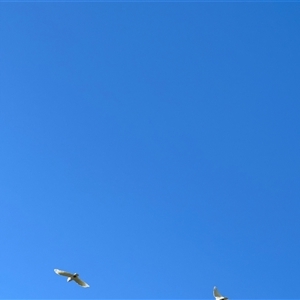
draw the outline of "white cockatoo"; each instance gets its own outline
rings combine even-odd
[[[68,277],[67,280],[67,282],[69,282],[73,280],[78,284],[83,287],[86,288],[90,286],[79,278],[79,274],[75,273],[73,274],[62,270],[56,269],[54,269],[54,271],[56,274]]]
[[[213,296],[214,296],[216,300],[228,300],[228,298],[221,295],[218,290],[216,286],[213,288]]]

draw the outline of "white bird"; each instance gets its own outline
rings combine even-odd
[[[221,295],[217,289],[216,285],[213,289],[213,296],[214,296],[216,300],[228,300],[228,298]]]
[[[69,282],[73,280],[78,284],[83,287],[86,288],[90,286],[79,278],[79,274],[75,273],[73,274],[62,270],[56,269],[54,269],[54,271],[56,274],[68,277],[67,280],[67,282]]]

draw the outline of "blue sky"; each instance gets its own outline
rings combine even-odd
[[[2,3],[0,13],[0,184],[1,206],[0,215],[1,299],[212,299],[212,288],[216,284],[222,293],[233,299],[300,299],[296,292],[299,285],[300,181],[300,87],[300,3],[74,3]],[[90,284],[91,288],[83,289],[54,274],[54,268],[77,272]]]

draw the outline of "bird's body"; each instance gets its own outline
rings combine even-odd
[[[78,284],[83,287],[86,288],[90,286],[79,278],[79,274],[75,273],[73,274],[62,270],[56,269],[54,269],[54,271],[56,274],[68,277],[67,280],[67,282],[69,282],[73,280]]]
[[[213,295],[215,298],[215,300],[228,300],[228,298],[221,295],[217,289],[216,285],[213,289]]]

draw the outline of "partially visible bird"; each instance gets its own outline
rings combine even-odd
[[[218,290],[216,286],[213,288],[213,296],[214,296],[216,300],[228,300],[228,298],[221,295]]]
[[[86,288],[90,286],[79,278],[79,274],[75,273],[73,274],[62,270],[56,269],[54,269],[54,271],[56,274],[68,277],[67,280],[67,282],[69,282],[73,280],[78,284],[83,287]]]

